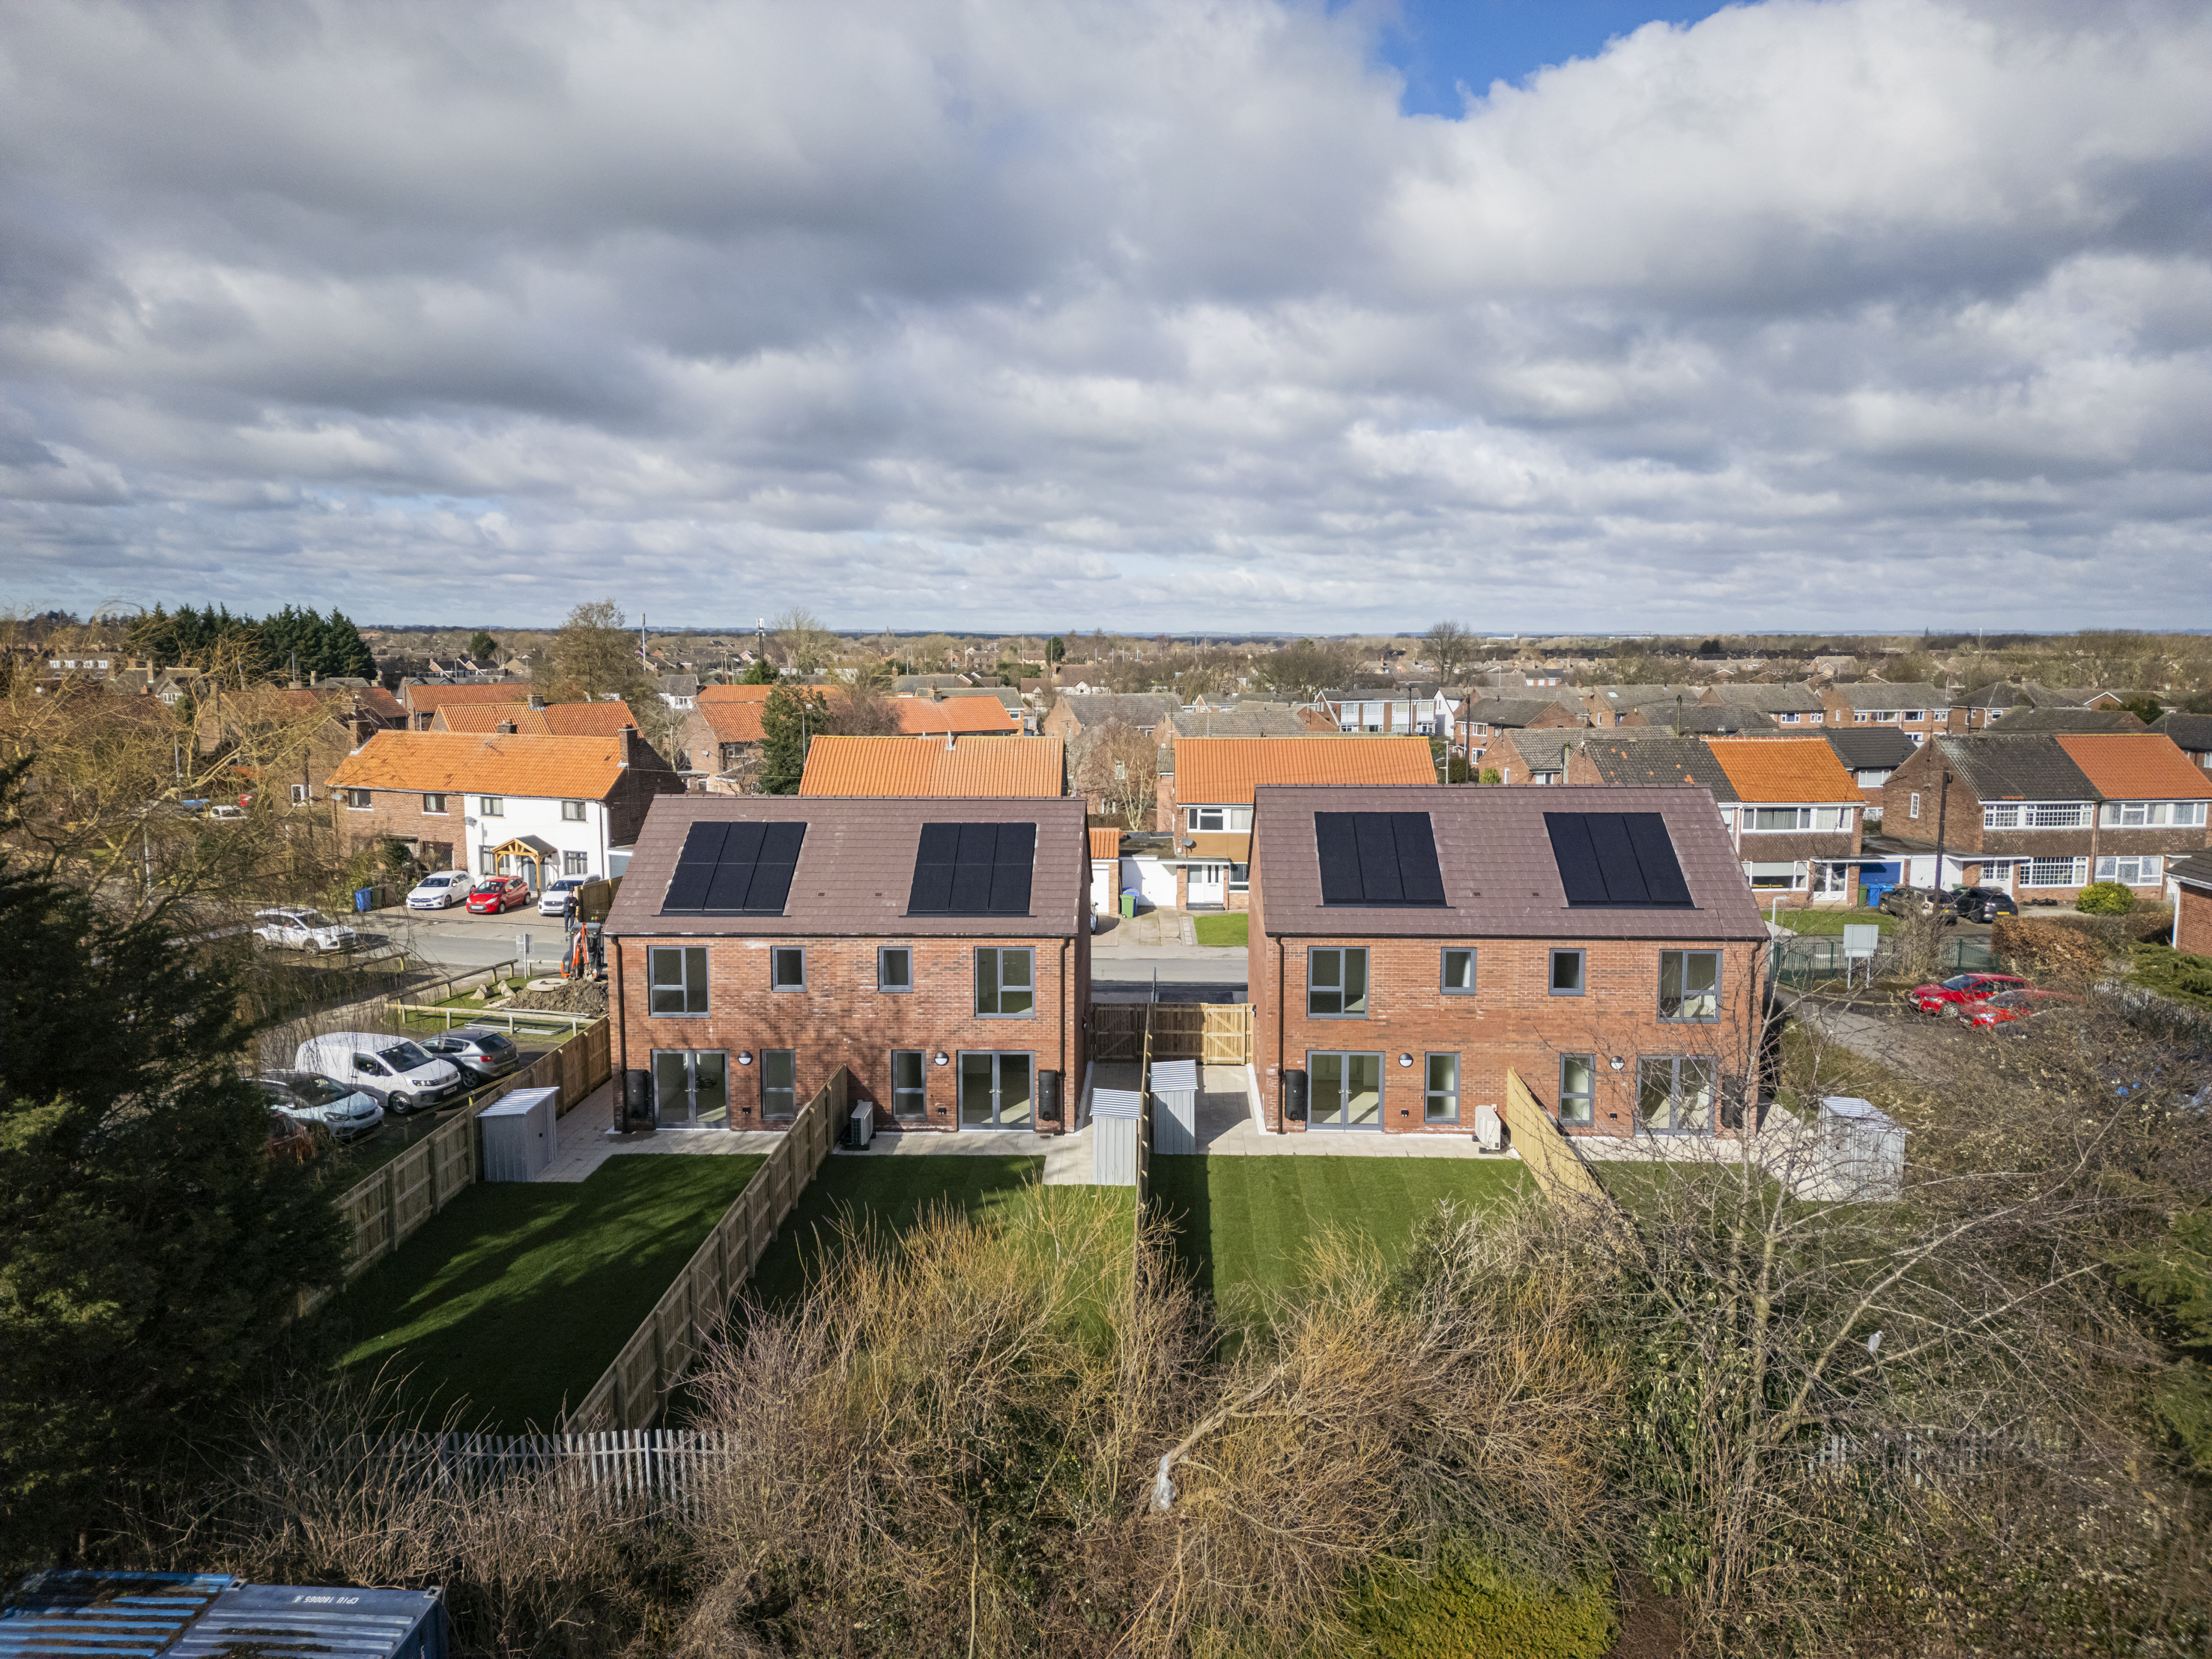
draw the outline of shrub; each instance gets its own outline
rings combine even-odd
[[[1596,1659],[1611,1647],[1617,1627],[1613,1600],[1603,1585],[1583,1580],[1565,1588],[1507,1571],[1480,1553],[1463,1548],[1450,1550],[1426,1573],[1410,1562],[1390,1561],[1369,1571],[1350,1598],[1347,1621],[1360,1643],[1355,1650],[1385,1659]]]
[[[2089,884],[2081,890],[2076,900],[2076,909],[2088,915],[2119,916],[2126,915],[2135,908],[2135,897],[2130,890],[2119,883],[2100,881]]]

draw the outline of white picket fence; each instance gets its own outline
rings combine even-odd
[[[480,1487],[517,1477],[550,1474],[595,1493],[614,1508],[690,1521],[700,1518],[708,1478],[728,1462],[734,1437],[712,1430],[622,1430],[552,1435],[503,1436],[477,1433],[406,1434],[380,1437],[362,1454],[385,1478],[409,1486]]]

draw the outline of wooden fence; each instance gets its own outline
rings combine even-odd
[[[566,1432],[639,1429],[652,1422],[708,1336],[715,1329],[825,1158],[847,1116],[852,1078],[841,1066],[825,1087],[801,1109],[763,1166],[735,1200],[599,1381],[563,1422]]]
[[[1139,1060],[1148,1032],[1155,1055],[1161,1059],[1196,1059],[1202,1063],[1244,1064],[1252,1060],[1253,1010],[1251,1004],[1094,1004],[1090,1012],[1092,1060],[1108,1062]]]
[[[1543,1195],[1553,1203],[1580,1201],[1593,1203],[1611,1212],[1613,1202],[1562,1129],[1514,1070],[1508,1068],[1503,1113],[1513,1147],[1533,1174]]]
[[[518,1088],[558,1087],[557,1113],[565,1115],[611,1077],[611,1028],[604,1018],[525,1067],[471,1095],[459,1115],[362,1181],[337,1200],[339,1210],[352,1224],[352,1240],[343,1274],[348,1282],[398,1247],[407,1237],[482,1176],[480,1128],[476,1119],[484,1109]],[[304,1299],[301,1312],[311,1311],[330,1294],[326,1291]]]

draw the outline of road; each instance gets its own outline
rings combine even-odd
[[[398,907],[356,918],[364,941],[379,936],[423,963],[465,970],[488,967],[525,954],[518,946],[518,935],[530,935],[529,957],[549,972],[557,966],[564,941],[560,918],[539,915],[533,906],[498,915],[473,915],[459,908],[436,912],[410,912]]]

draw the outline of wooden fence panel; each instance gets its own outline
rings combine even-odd
[[[1546,1198],[1554,1203],[1582,1201],[1595,1203],[1610,1212],[1614,1207],[1610,1198],[1570,1140],[1519,1076],[1509,1067],[1503,1113],[1512,1138],[1512,1146],[1530,1170]]]
[[[1252,1006],[1249,1004],[1097,1004],[1091,1009],[1091,1057],[1097,1061],[1124,1061],[1141,1060],[1148,1030],[1153,1057],[1162,1059],[1195,1059],[1206,1063],[1245,1064],[1252,1058]]]
[[[435,1187],[432,1147],[427,1139],[391,1162],[389,1165],[392,1194],[392,1243],[395,1249],[441,1208]]]
[[[1096,1061],[1127,1061],[1139,1059],[1141,1055],[1145,1017],[1148,1004],[1094,1004],[1090,1012],[1092,1059]]]

